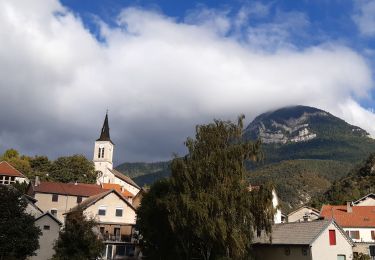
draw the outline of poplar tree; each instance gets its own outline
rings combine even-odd
[[[168,228],[174,236],[173,242],[179,259],[216,259],[223,257],[230,259],[244,259],[248,257],[251,249],[251,242],[256,231],[261,230],[270,231],[273,218],[272,197],[270,190],[265,197],[264,191],[259,195],[250,192],[244,163],[247,159],[256,161],[261,159],[260,142],[243,141],[242,134],[244,116],[240,116],[237,124],[226,121],[216,120],[211,124],[197,126],[195,139],[188,138],[185,144],[188,149],[188,154],[182,158],[175,158],[171,165],[172,174],[169,180],[168,195],[163,194],[159,201],[159,205],[166,213]],[[153,229],[157,232],[163,232],[160,226],[153,226],[144,222],[140,226],[140,230]],[[146,234],[144,241],[149,244],[153,239]],[[139,220],[143,217],[142,211],[139,211]],[[140,207],[147,207],[147,204]]]

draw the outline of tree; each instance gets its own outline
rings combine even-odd
[[[25,259],[29,256],[32,256],[39,247],[39,242],[38,240],[41,233],[40,229],[34,225],[34,217],[26,213],[25,210],[28,202],[23,198],[21,193],[16,188],[0,185],[0,208],[2,209],[0,212],[0,259]]]
[[[1,157],[1,161],[6,161],[8,162],[19,171],[28,177],[29,177],[30,174],[32,170],[30,164],[30,157],[24,156],[25,155],[20,156],[19,152],[17,150],[13,149],[7,149]]]
[[[171,163],[172,176],[167,182],[167,194],[160,193],[161,197],[151,198],[145,196],[145,200],[155,201],[155,205],[146,204],[142,202],[138,217],[140,231],[144,237],[145,246],[152,250],[152,245],[166,246],[155,241],[155,232],[166,233],[170,231],[173,236],[174,250],[178,254],[174,258],[185,259],[197,258],[204,259],[216,259],[223,256],[229,259],[243,259],[249,255],[254,232],[258,230],[270,231],[273,218],[272,199],[272,195],[255,197],[249,190],[249,185],[246,180],[247,174],[244,165],[245,160],[257,160],[261,157],[260,143],[246,142],[242,140],[243,117],[239,117],[238,124],[216,120],[212,124],[197,126],[195,139],[188,138],[186,144],[189,154],[182,158],[175,158]],[[160,223],[167,223],[167,224],[152,226],[152,221],[147,222],[147,207],[157,207],[165,213],[158,218]],[[153,191],[159,186],[151,186],[150,196],[157,196],[158,192]],[[156,229],[152,232],[148,232],[147,229]],[[165,251],[161,247],[158,251]],[[251,210],[262,208],[263,210]]]
[[[143,249],[143,254],[152,259],[169,260],[177,259],[178,252],[176,250],[174,235],[168,221],[168,212],[166,206],[167,196],[169,196],[170,188],[170,182],[166,179],[161,179],[153,184],[152,188],[143,197],[141,206],[137,211],[137,225],[136,227],[141,235],[140,240],[140,245]],[[157,227],[159,228],[152,228]]]
[[[49,176],[51,180],[61,182],[73,182],[77,181],[83,183],[96,183],[96,174],[94,164],[82,155],[72,155],[74,156],[60,157],[53,162],[51,167]]]
[[[65,225],[62,231],[60,231],[59,238],[56,243],[54,247],[55,251],[54,260],[79,260],[94,259],[100,256],[104,250],[104,246],[103,242],[93,230],[97,228],[97,223],[92,219],[88,219],[83,215],[82,211],[78,210],[70,213],[67,215]]]

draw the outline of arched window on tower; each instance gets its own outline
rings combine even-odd
[[[104,148],[102,148],[102,155],[101,155],[103,159],[104,157]]]
[[[99,148],[98,153],[98,158],[101,158],[101,148]]]

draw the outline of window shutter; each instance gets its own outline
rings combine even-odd
[[[335,230],[329,230],[329,241],[330,245],[336,245],[336,237]]]
[[[375,232],[373,229],[371,232],[371,236],[372,240],[375,240]]]

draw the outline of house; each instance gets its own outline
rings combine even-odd
[[[371,193],[361,198],[356,201],[353,201],[352,204],[354,206],[375,206],[375,194],[373,193]]]
[[[21,173],[21,172],[16,169],[6,161],[1,161],[0,164],[0,184],[9,185],[17,182],[22,183],[24,182],[29,183],[29,182],[28,178]]]
[[[27,201],[27,205],[25,211],[27,213],[35,217],[38,217],[43,214],[43,211],[38,207],[35,204],[37,200],[30,196],[25,194],[24,196],[23,194],[24,199]]]
[[[40,248],[36,251],[36,255],[29,258],[31,260],[40,260],[51,259],[55,252],[53,248],[55,242],[58,238],[60,229],[62,225],[62,222],[58,220],[55,216],[48,212],[46,212],[35,219],[35,226],[39,227],[43,234],[39,238],[39,242]]]
[[[292,212],[287,215],[287,222],[295,222],[312,221],[318,219],[320,214],[319,210],[316,209],[308,206],[303,206],[299,208]]]
[[[255,239],[253,246],[255,259],[262,260],[317,260],[330,259],[341,260],[352,259],[352,250],[353,242],[334,220],[317,220],[315,221],[286,223],[273,225],[271,238],[264,235]]]
[[[349,201],[346,205],[333,206],[331,205],[323,205],[320,215],[326,219],[334,219],[345,231],[351,239],[355,242],[356,246],[354,249],[354,253],[359,253],[370,254],[369,246],[375,245],[375,206],[353,206]]]
[[[36,200],[35,205],[39,208],[44,212],[49,212],[56,217],[59,221],[64,222],[64,213],[65,213],[86,199],[91,196],[107,191],[100,186],[95,184],[71,183],[47,182],[40,182],[37,178],[34,184],[29,184],[27,194],[31,196]]]
[[[94,153],[93,160],[95,167],[95,169],[98,173],[97,180],[97,184],[100,185],[104,183],[109,183],[118,184],[123,187],[135,196],[141,189],[132,179],[125,175],[114,169],[113,168],[113,160],[114,144],[111,140],[110,136],[108,118],[108,114],[107,112],[100,135],[100,136],[95,142],[94,149]]]
[[[129,201],[117,190],[110,190],[91,197],[85,200],[80,204],[70,210],[67,214],[77,211],[82,210],[84,215],[89,218],[93,218],[97,221],[100,233],[104,240],[106,246],[105,255],[105,259],[122,259],[126,256],[130,256],[134,254],[134,245],[132,242],[132,237],[136,220],[136,214],[135,209]]]

